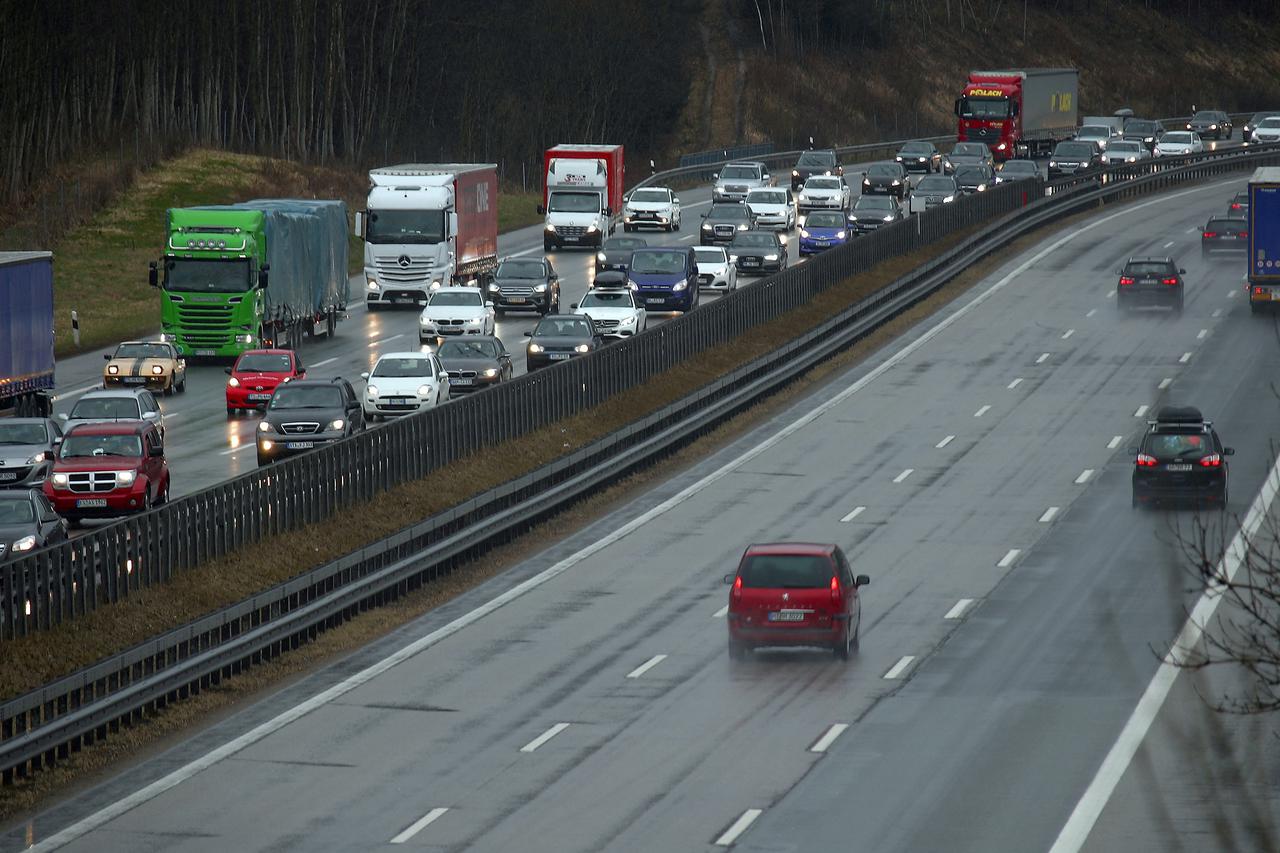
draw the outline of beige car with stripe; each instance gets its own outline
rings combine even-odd
[[[166,395],[185,390],[186,372],[186,361],[181,358],[173,345],[166,342],[144,341],[127,341],[118,345],[114,353],[103,355],[107,362],[103,375],[103,388],[142,388],[162,392]]]

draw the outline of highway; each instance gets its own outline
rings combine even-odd
[[[1271,428],[1280,412],[1270,384],[1280,368],[1273,325],[1249,316],[1237,260],[1200,261],[1196,228],[1244,184],[1244,175],[1106,210],[994,268],[964,296],[757,428],[595,523],[403,629],[9,831],[5,847],[82,851],[363,850],[384,848],[491,851],[718,850],[1036,851],[1050,849],[1120,734],[1200,590],[1184,573],[1171,525],[1189,525],[1193,513],[1130,508],[1127,453],[1153,410],[1168,402],[1198,405],[1233,448],[1230,513],[1245,515],[1271,467]],[[723,577],[751,540],[838,541],[873,583],[864,590],[861,653],[844,665],[819,652],[765,652],[739,663],[726,656]],[[1215,726],[1183,678],[1151,721],[1140,763],[1124,767],[1096,825],[1063,850],[1179,849],[1181,833],[1196,833],[1187,850],[1229,849],[1210,831],[1224,808],[1235,819],[1255,792],[1242,772],[1226,805],[1214,801],[1208,756],[1178,735]],[[1127,255],[1172,254],[1189,272],[1185,314],[1116,315],[1114,272]],[[357,335],[350,320],[335,343],[382,340],[398,319],[378,314],[379,335]],[[220,397],[204,416],[223,430]],[[1274,739],[1240,752],[1274,754]],[[348,349],[347,366],[371,357]]]

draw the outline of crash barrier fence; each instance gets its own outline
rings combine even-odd
[[[679,167],[685,167],[703,165],[710,163],[749,158],[753,158],[770,154],[774,151],[774,144],[769,142],[758,144],[724,148],[682,155],[679,161]]]
[[[0,765],[7,781],[34,771],[149,713],[301,643],[333,624],[450,571],[455,565],[513,537],[551,512],[647,462],[785,383],[801,371],[906,309],[967,265],[1029,229],[1093,205],[1120,200],[1280,161],[1280,145],[1162,162],[1163,168],[1125,167],[1042,185],[1037,181],[1008,184],[936,209],[823,255],[637,337],[567,364],[252,474],[90,535],[99,538],[92,546],[81,540],[25,558],[17,568],[26,580],[43,572],[44,585],[5,586],[6,619],[17,616],[12,594],[34,594],[37,618],[47,597],[46,619],[69,612],[61,603],[97,599],[88,593],[113,587],[123,596],[166,574],[145,568],[152,561],[215,556],[257,535],[322,518],[391,486],[397,476],[446,464],[437,436],[458,422],[439,419],[468,411],[471,425],[493,423],[499,432],[469,442],[454,436],[452,459],[519,432],[521,420],[509,405],[519,387],[536,388],[519,399],[544,402],[541,418],[554,420],[597,403],[625,388],[609,372],[644,381],[694,354],[810,301],[817,294],[881,259],[962,228],[988,223],[958,245],[822,325],[675,403],[555,462],[303,575],[0,705]],[[193,528],[206,531],[184,547]],[[4,568],[7,582],[14,582],[12,563]]]

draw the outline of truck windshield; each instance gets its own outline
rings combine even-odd
[[[437,244],[445,240],[445,212],[440,210],[383,210],[370,213],[365,231],[365,242],[376,244]]]
[[[245,259],[217,259],[170,258],[165,261],[164,288],[169,291],[218,293],[236,293],[248,291],[251,286],[249,271],[249,261]]]
[[[583,192],[553,192],[550,196],[548,207],[549,212],[576,213],[599,213],[601,206],[599,194]]]
[[[993,119],[1003,119],[1008,117],[1009,107],[1009,100],[1005,98],[991,98],[963,97],[960,104],[960,113],[962,118]]]

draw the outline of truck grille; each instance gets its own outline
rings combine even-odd
[[[587,235],[587,228],[584,226],[557,226],[557,233],[565,237],[581,237]]]
[[[1000,129],[996,128],[969,128],[964,131],[967,139],[971,141],[983,141],[998,140],[1000,133]]]
[[[427,280],[430,276],[434,269],[434,257],[403,255],[405,256],[375,258],[375,267],[379,277],[383,280],[389,282],[419,282]],[[407,265],[401,263],[401,259],[407,259]]]
[[[111,492],[116,488],[116,474],[112,472],[100,472],[77,472],[68,474],[68,483],[70,491],[78,493]]]
[[[320,424],[316,422],[290,422],[281,425],[281,432],[287,435],[297,435],[318,433]]]

